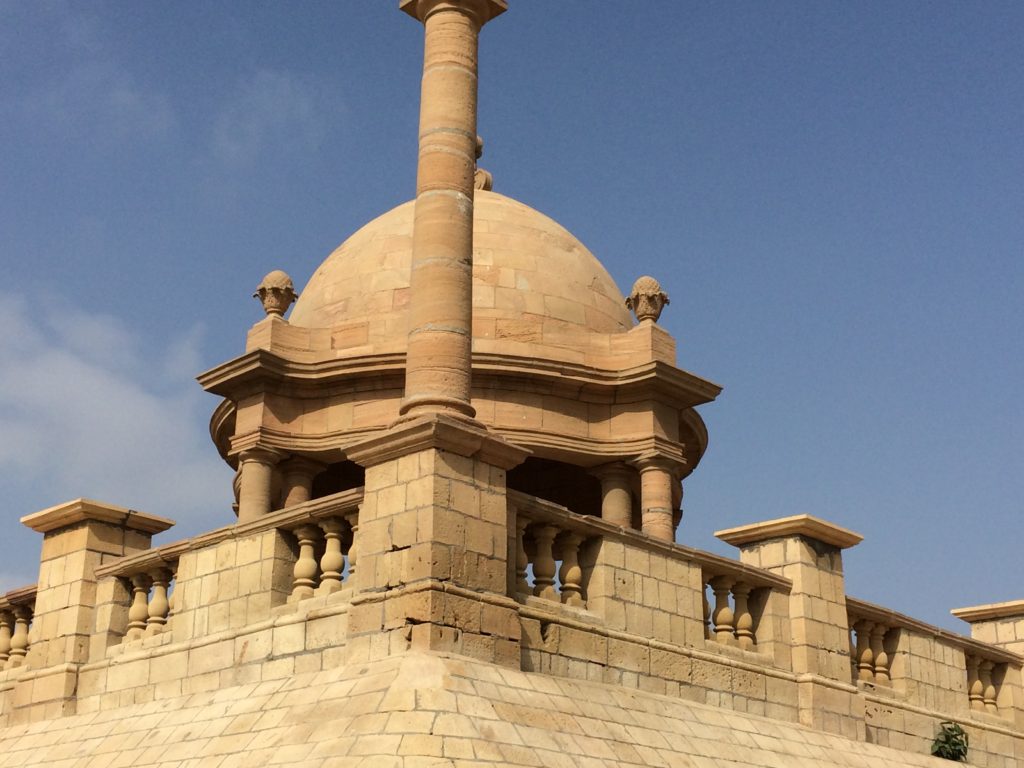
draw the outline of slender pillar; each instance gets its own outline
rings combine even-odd
[[[602,506],[601,513],[603,519],[615,525],[630,528],[632,520],[632,497],[630,489],[630,476],[635,471],[625,464],[616,462],[596,468],[593,473],[601,481],[602,497]]]
[[[245,450],[240,455],[239,523],[251,522],[272,511],[272,497],[273,469],[279,458],[278,454],[272,451],[257,447]]]
[[[642,532],[653,537],[666,541],[674,541],[672,497],[672,488],[674,481],[670,463],[666,461],[655,458],[642,460],[638,464],[641,476]]]
[[[281,467],[284,483],[284,496],[283,507],[287,508],[303,502],[308,501],[312,498],[312,489],[314,478],[324,469],[323,465],[300,456],[296,456],[282,463]]]
[[[403,0],[401,8],[424,23],[425,36],[419,131],[419,147],[410,292],[410,313],[405,394],[399,413],[407,417],[439,412],[471,419],[476,415],[470,403],[471,369],[472,277],[474,177],[476,171],[478,36],[483,24],[507,8],[504,0]]]

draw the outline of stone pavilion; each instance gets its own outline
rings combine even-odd
[[[886,767],[947,765],[931,753],[935,737],[955,724],[969,736],[968,763],[999,768],[1024,765],[1024,601],[956,610],[972,629],[967,638],[845,594],[842,553],[862,540],[858,534],[808,515],[759,522],[716,534],[738,550],[734,560],[676,543],[684,481],[699,465],[709,437],[696,408],[715,400],[720,387],[677,366],[674,339],[657,322],[670,297],[656,279],[641,276],[625,297],[587,247],[549,217],[493,190],[490,174],[477,166],[477,55],[480,30],[506,10],[506,0],[401,0],[401,9],[425,29],[416,198],[364,225],[326,259],[299,294],[285,272],[269,273],[255,292],[266,315],[252,326],[241,354],[198,377],[203,388],[222,398],[211,419],[211,438],[235,473],[235,510],[223,509],[216,529],[172,544],[151,545],[173,520],[81,498],[21,518],[42,541],[38,583],[0,595],[0,752],[11,766],[210,768],[277,764],[323,768],[461,768],[469,766]]]

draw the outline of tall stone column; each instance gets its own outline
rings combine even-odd
[[[399,412],[405,417],[440,412],[469,419],[476,415],[470,403],[471,381],[472,270],[474,173],[476,168],[478,37],[482,25],[506,9],[505,0],[403,0],[400,8],[424,23],[425,37],[419,132],[419,147],[410,292],[410,315],[405,396]]]
[[[417,199],[415,205],[406,388],[399,421],[389,431],[346,449],[346,457],[365,468],[364,499],[359,511],[358,582],[350,605],[347,648],[351,660],[364,660],[414,649],[459,654],[507,666],[519,667],[521,630],[516,603],[508,595],[508,517],[506,471],[522,462],[528,452],[509,443],[475,422],[470,400],[471,368],[472,260],[473,197],[476,141],[477,43],[480,26],[506,8],[504,0],[404,0],[400,7],[425,24]]]

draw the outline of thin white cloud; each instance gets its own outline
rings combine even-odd
[[[130,72],[111,61],[94,60],[75,63],[58,77],[32,93],[26,98],[26,113],[41,130],[67,136],[87,137],[94,145],[117,147],[128,141],[135,142],[164,138],[170,135],[176,126],[177,118],[169,100],[163,94],[144,88]]]
[[[327,123],[318,108],[321,98],[312,84],[290,73],[268,70],[261,70],[251,74],[244,82],[240,83],[233,97],[226,101],[213,122],[212,149],[215,156],[229,166],[246,166],[252,164],[270,147],[278,151],[283,147],[304,150],[315,149],[325,137]]]
[[[84,496],[172,517],[189,533],[231,522],[231,474],[211,447],[205,423],[216,402],[201,391],[191,377],[196,371],[202,330],[194,329],[155,348],[117,317],[88,313],[69,304],[50,306],[43,312],[31,312],[28,301],[21,299],[0,307],[0,324],[9,331],[0,337],[0,483],[3,488],[6,526],[16,525],[16,518],[68,499]],[[0,590],[34,579],[34,564],[12,551],[20,537],[9,537],[0,545],[7,573],[0,573]]]

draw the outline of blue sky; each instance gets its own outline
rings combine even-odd
[[[479,122],[496,188],[549,214],[579,236],[625,289],[643,272],[657,276],[673,299],[661,322],[679,339],[679,365],[725,386],[720,399],[702,410],[712,439],[704,461],[687,484],[681,541],[730,554],[710,533],[720,528],[808,511],[866,536],[846,557],[848,592],[945,627],[966,628],[947,614],[950,607],[1024,597],[1019,525],[1024,511],[1024,137],[1024,5],[1017,3],[612,3],[511,0],[511,11],[484,29]],[[8,532],[0,542],[0,589],[35,580],[37,540],[16,518],[69,498],[85,495],[179,519],[166,541],[230,522],[231,477],[209,443],[205,424],[217,401],[200,390],[193,375],[243,352],[245,331],[262,313],[250,294],[267,270],[283,267],[302,286],[322,259],[361,224],[413,195],[422,29],[388,2],[208,3],[0,1],[0,263],[11,294],[0,307],[0,483]]]

